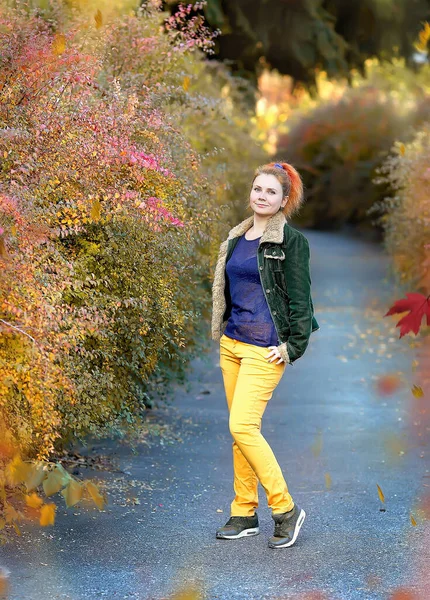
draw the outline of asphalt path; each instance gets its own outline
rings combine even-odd
[[[193,360],[186,385],[177,386],[168,406],[157,408],[150,419],[164,431],[164,439],[153,435],[134,452],[124,443],[93,439],[81,452],[104,454],[116,467],[118,472],[80,468],[79,475],[106,486],[109,502],[105,512],[86,505],[67,510],[60,495],[53,497],[58,506],[55,526],[44,528],[29,523],[21,525],[22,535],[0,550],[0,564],[10,570],[10,600],[166,599],[189,586],[188,598],[258,600],[388,600],[395,590],[410,590],[407,600],[430,600],[429,554],[430,526],[417,509],[430,483],[427,440],[416,435],[410,409],[413,353],[406,338],[400,339],[393,318],[382,318],[395,298],[389,273],[389,259],[379,244],[347,234],[304,231],[311,248],[313,299],[320,330],[313,333],[306,354],[287,369],[263,416],[262,430],[281,466],[293,498],[308,514],[295,545],[273,551],[266,544],[274,529],[264,489],[259,485],[260,534],[247,539],[217,540],[214,531],[228,519],[233,493],[233,475],[228,415],[219,365],[219,345],[208,339],[208,354]],[[374,385],[380,375],[399,372],[406,383],[390,396],[379,396]],[[384,493],[384,503],[378,493],[377,484]],[[411,514],[416,516],[417,526],[411,524]],[[192,596],[193,584],[201,591]]]

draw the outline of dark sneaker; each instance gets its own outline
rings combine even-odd
[[[292,510],[288,512],[272,516],[275,522],[274,536],[268,539],[268,544],[270,548],[281,548],[293,545],[297,537],[306,515],[305,511],[295,504]]]
[[[252,516],[231,516],[225,525],[216,530],[216,537],[224,539],[236,539],[242,537],[257,535],[259,532],[259,525],[257,513]]]

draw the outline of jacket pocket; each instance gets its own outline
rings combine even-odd
[[[279,285],[278,285],[275,280],[274,284],[276,292],[281,296],[284,300],[289,301],[289,297],[285,290]]]
[[[266,261],[267,268],[273,273],[279,274],[282,272],[285,259],[285,254],[281,247],[271,247],[264,249],[264,258]]]

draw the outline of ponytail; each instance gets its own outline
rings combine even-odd
[[[287,163],[280,163],[282,167],[287,173],[289,177],[290,181],[289,201],[294,205],[301,204],[303,196],[303,185],[302,180],[299,174],[295,168],[291,164]]]

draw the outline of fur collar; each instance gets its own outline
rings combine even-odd
[[[265,242],[282,243],[284,235],[284,226],[286,222],[286,218],[283,212],[279,211],[272,216],[267,223],[266,227],[260,240],[259,245]],[[254,216],[252,215],[241,222],[230,230],[227,240],[243,235],[246,231],[252,227],[254,220]]]
[[[225,284],[225,269],[228,244],[229,240],[243,235],[246,231],[252,227],[254,219],[253,214],[231,229],[226,240],[221,243],[218,257],[215,269],[212,291],[213,302],[212,321],[212,339],[219,340],[227,322],[223,322],[223,316],[226,308],[226,304],[224,292]],[[284,236],[284,226],[287,221],[285,216],[281,210],[270,218],[260,239],[259,245],[265,242],[282,243]]]

